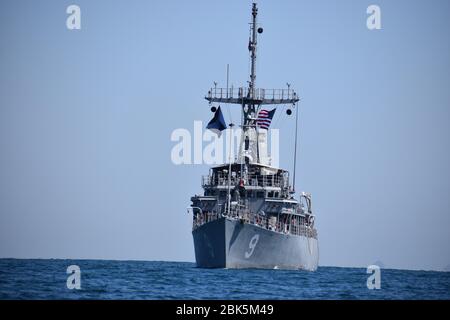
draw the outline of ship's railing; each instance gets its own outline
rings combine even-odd
[[[274,187],[286,188],[289,187],[289,182],[287,178],[282,176],[274,175],[249,175],[245,181],[245,186]],[[202,176],[202,187],[221,186],[228,186],[228,175],[224,173],[217,173],[215,174]],[[232,176],[230,180],[232,186],[238,185],[241,179],[240,177]]]
[[[269,218],[266,216],[258,214],[252,214],[248,215],[248,216],[244,214],[243,216],[235,216],[235,218],[243,219],[244,222],[252,224],[263,228],[269,230],[285,234],[298,235],[315,238],[317,239],[317,230],[303,222],[293,219],[289,221],[278,221],[274,222],[273,217]]]
[[[238,209],[231,209],[229,214],[225,215],[215,212],[199,212],[194,214],[193,223],[193,230],[205,224],[216,220],[225,216],[232,219],[240,220],[245,223],[251,224],[265,229],[279,233],[309,237],[317,239],[317,230],[313,227],[305,223],[294,219],[287,221],[278,221],[274,222],[273,218],[268,218],[264,215],[252,213],[246,210]]]
[[[216,220],[220,218],[221,216],[219,213],[215,212],[197,212],[199,213],[194,213],[193,220],[193,230],[209,222],[215,221]]]
[[[294,100],[298,99],[296,92],[292,89],[273,89],[253,88],[253,99],[258,100],[272,100],[276,101],[281,100]],[[249,98],[252,96],[249,88],[245,87],[233,88],[234,87],[226,88],[220,88],[214,87],[209,90],[206,97],[209,99],[240,99]]]

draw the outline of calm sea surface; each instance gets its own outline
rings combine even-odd
[[[368,276],[364,268],[350,268],[320,267],[317,272],[273,270],[251,270],[205,269],[197,268],[194,263],[91,260],[38,260],[0,259],[0,299],[450,299],[450,272],[414,271],[381,269],[381,290],[369,290],[366,284]],[[67,289],[67,267],[71,265],[78,265],[81,271],[80,276],[81,290]]]

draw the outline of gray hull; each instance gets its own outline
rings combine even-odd
[[[318,263],[318,239],[302,236],[285,234],[272,231],[250,224],[243,223],[239,220],[222,218],[205,224],[193,230],[193,236],[197,266],[209,268],[244,268],[285,269],[301,269],[313,271],[317,269]]]

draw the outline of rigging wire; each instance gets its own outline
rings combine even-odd
[[[295,193],[295,189],[296,171],[297,151],[298,130],[298,101],[295,106],[296,117],[295,132],[295,139],[294,156],[294,160],[293,177],[293,190]]]

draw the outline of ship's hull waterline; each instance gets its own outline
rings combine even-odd
[[[196,261],[198,267],[211,268],[248,268],[271,269],[299,269],[313,271],[317,269],[319,256],[317,239],[310,237],[280,233],[268,230],[255,225],[241,222],[241,220],[223,217],[217,220],[207,223],[192,231],[194,242]]]

